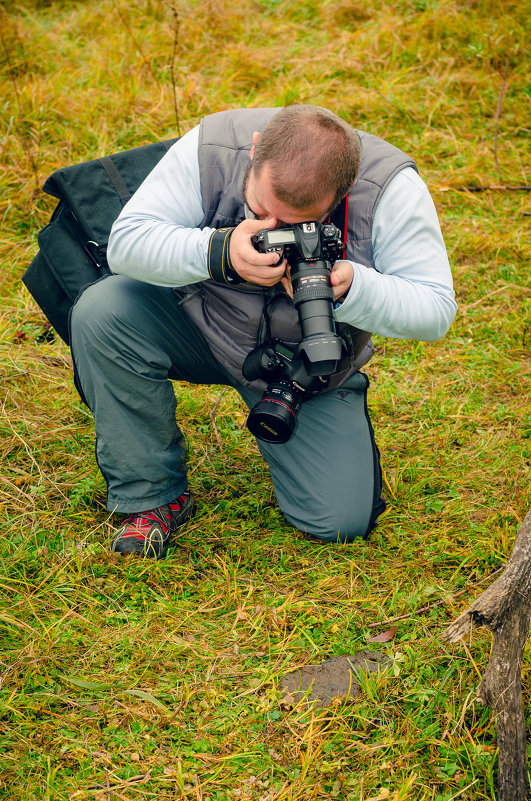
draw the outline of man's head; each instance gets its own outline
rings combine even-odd
[[[347,123],[328,110],[310,105],[287,106],[276,114],[259,135],[255,132],[251,154],[251,164],[246,176],[244,187],[245,199],[252,212],[260,216],[273,216],[287,224],[313,219],[321,220],[340,202],[355,182],[359,169],[361,151],[359,137]]]

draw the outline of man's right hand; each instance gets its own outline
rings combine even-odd
[[[280,281],[285,272],[287,264],[285,258],[277,265],[278,254],[272,253],[261,253],[256,250],[250,239],[261,230],[274,228],[278,221],[271,217],[263,220],[244,220],[232,232],[229,249],[232,267],[244,281],[264,286],[272,286]]]

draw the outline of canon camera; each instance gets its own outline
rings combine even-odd
[[[331,223],[304,222],[277,229],[264,229],[251,238],[254,246],[259,252],[274,252],[285,258],[290,266],[290,274],[293,291],[293,301],[297,311],[303,338],[294,351],[276,338],[258,345],[247,357],[243,366],[243,375],[249,381],[261,379],[269,383],[262,397],[249,413],[246,426],[258,439],[278,444],[288,441],[296,427],[296,416],[302,402],[322,390],[328,382],[328,377],[334,373],[342,354],[343,342],[336,332],[333,311],[334,296],[330,276],[333,264],[342,255],[343,247],[339,230]]]

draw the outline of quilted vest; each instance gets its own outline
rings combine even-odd
[[[198,156],[204,217],[199,227],[215,228],[238,225],[244,218],[243,176],[250,159],[253,133],[262,130],[279,108],[263,109],[239,109],[220,112],[203,118],[200,124]],[[208,280],[176,290],[188,314],[198,326],[208,342],[213,354],[236,380],[246,385],[241,369],[246,356],[256,346],[261,333],[266,293],[262,287],[248,283],[227,286]],[[405,167],[416,167],[413,161],[399,149],[379,138],[358,130],[362,151],[359,177],[349,194],[346,239],[346,258],[374,268],[372,249],[372,227],[375,213],[382,194],[393,177]],[[348,344],[348,351],[330,382],[327,390],[338,387],[372,357],[374,351],[369,333],[340,322],[336,328]],[[301,340],[298,316],[292,301],[283,290],[277,290],[269,306],[271,335],[292,346]],[[266,385],[264,381],[253,381],[250,385],[262,391]]]

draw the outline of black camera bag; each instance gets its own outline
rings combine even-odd
[[[172,139],[132,149],[57,170],[44,182],[43,191],[59,199],[50,221],[37,235],[39,251],[23,275],[22,280],[53,327],[65,342],[69,345],[68,319],[70,310],[82,289],[110,272],[106,257],[107,244],[111,226],[125,204],[176,139]]]

